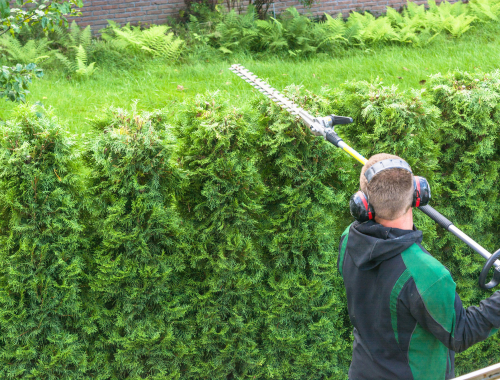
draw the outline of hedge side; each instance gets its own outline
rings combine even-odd
[[[48,111],[21,106],[18,117],[2,127],[0,143],[0,378],[101,379],[345,379],[351,352],[351,333],[342,281],[336,270],[338,237],[351,221],[347,206],[350,195],[357,189],[360,165],[341,151],[310,134],[300,122],[260,96],[244,108],[236,108],[220,92],[190,99],[173,112],[142,113],[111,109],[93,121],[95,133],[78,146]],[[338,127],[339,134],[366,156],[379,152],[395,153],[407,159],[417,174],[428,177],[434,194],[432,204],[492,252],[500,246],[496,223],[498,207],[500,72],[488,74],[456,73],[431,77],[423,90],[405,93],[379,83],[353,82],[314,95],[298,87],[290,87],[287,94],[315,115],[333,113],[352,116],[356,123]],[[420,213],[416,212],[416,225],[424,231],[424,245],[451,270],[465,305],[476,304],[488,294],[477,287],[477,277],[484,261]],[[463,372],[491,364],[500,354],[498,335],[458,356],[458,371]]]

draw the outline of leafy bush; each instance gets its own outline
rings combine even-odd
[[[72,0],[65,2],[61,2],[46,0],[35,2],[31,0],[16,0],[13,4],[10,1],[0,0],[0,37],[9,31],[12,36],[20,33],[22,29],[30,29],[30,27],[39,25],[44,32],[47,32],[56,25],[62,25],[67,26],[67,22],[66,15],[77,15],[80,13],[74,8],[83,6],[82,0]],[[31,80],[34,68],[34,63],[30,62],[25,68],[18,64],[13,69],[7,66],[3,66],[2,71],[3,77],[0,83],[0,96],[6,96],[7,100],[16,101],[24,101],[25,96],[28,92],[27,87]],[[26,50],[32,50],[36,47],[36,43],[24,45],[25,49],[21,49],[19,44],[15,46],[11,40],[10,45],[12,51],[19,55],[25,56]],[[39,69],[35,71],[36,77],[41,77],[41,72]],[[11,4],[17,7],[11,8]],[[37,47],[43,47],[43,43]]]
[[[0,348],[0,378],[37,378],[56,379],[79,378],[86,369],[86,340],[81,334],[81,323],[84,312],[82,297],[86,266],[85,258],[82,254],[85,245],[82,236],[83,226],[79,216],[81,187],[78,180],[76,163],[78,156],[74,141],[50,113],[27,106],[22,106],[17,117],[0,127],[0,284],[0,333],[2,337]]]
[[[85,157],[90,171],[85,203],[88,214],[87,224],[92,244],[87,273],[89,287],[86,300],[87,317],[82,322],[82,328],[91,343],[89,354],[95,365],[89,373],[101,378],[128,378],[171,379],[179,378],[187,361],[183,357],[195,348],[190,343],[195,327],[185,315],[194,307],[190,302],[190,280],[187,262],[191,235],[173,207],[173,195],[179,191],[182,176],[169,157],[172,151],[165,128],[165,115],[161,112],[150,114],[127,113],[119,109],[112,109],[93,122],[99,133],[88,142]]]
[[[31,63],[27,65],[18,64],[13,67],[3,66],[1,70],[0,81],[0,97],[5,97],[9,100],[15,102],[26,102],[26,95],[30,93],[28,87],[31,82],[33,77],[40,78],[43,76],[43,71],[37,67],[34,63]]]

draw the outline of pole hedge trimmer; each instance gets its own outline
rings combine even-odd
[[[362,164],[366,163],[368,160],[344,142],[334,130],[335,125],[348,124],[353,122],[353,118],[333,115],[322,117],[314,117],[283,95],[278,91],[249,71],[243,66],[237,64],[230,67],[230,70],[288,112],[299,117],[315,136],[321,136],[327,141],[339,148],[343,150]],[[472,249],[486,259],[487,261],[483,268],[479,277],[479,284],[482,289],[492,289],[500,283],[500,249],[496,251],[492,254],[458,228],[453,223],[440,213],[429,205],[419,206],[418,209],[435,221],[439,225],[456,236],[465,243]],[[486,283],[489,271],[493,267],[494,273],[490,282]]]

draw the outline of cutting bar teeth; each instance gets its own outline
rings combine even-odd
[[[294,115],[298,115],[301,110],[294,102],[290,100],[266,82],[262,80],[243,66],[239,64],[235,64],[230,67],[231,71],[235,73],[260,92],[265,95],[282,108],[286,109],[289,112]]]

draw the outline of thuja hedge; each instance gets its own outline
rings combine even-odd
[[[110,109],[93,120],[94,133],[84,138],[71,137],[48,110],[22,106],[15,117],[0,127],[0,379],[346,379],[352,341],[342,281],[335,268],[339,235],[352,220],[347,209],[349,196],[357,189],[360,165],[342,152],[309,133],[300,122],[259,96],[251,104],[238,109],[220,93],[198,96],[175,109],[146,113]],[[433,75],[422,90],[405,93],[379,83],[353,82],[314,95],[297,86],[288,88],[289,96],[316,115],[331,113],[353,116],[355,123],[337,128],[340,134],[367,157],[377,152],[393,152],[407,159],[417,174],[427,176],[433,188],[433,205],[491,251],[499,247],[499,164],[500,72],[492,73]],[[415,224],[424,231],[424,245],[452,271],[465,305],[474,304],[489,294],[477,287],[477,277],[484,261],[417,211]],[[463,372],[488,365],[500,356],[499,339],[497,335],[457,357],[458,370]]]

